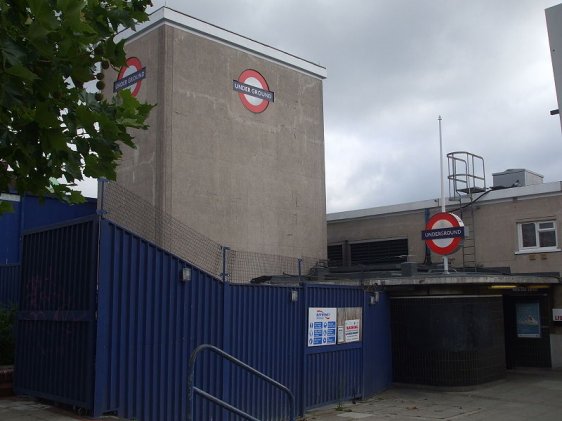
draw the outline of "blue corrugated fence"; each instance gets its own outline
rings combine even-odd
[[[91,217],[49,229],[30,231],[24,236],[21,275],[22,288],[17,318],[15,372],[14,386],[17,393],[41,397],[83,408],[93,410],[94,359],[96,302],[97,239],[97,218]]]
[[[0,307],[15,307],[19,304],[20,286],[20,265],[0,265]]]
[[[369,294],[358,286],[312,285],[279,286],[226,284],[107,220],[91,220],[50,230],[27,233],[24,240],[24,291],[18,326],[24,334],[18,341],[17,355],[16,390],[85,408],[96,416],[112,411],[121,417],[149,421],[184,420],[187,414],[187,383],[189,356],[199,344],[213,344],[286,386],[294,393],[299,412],[318,405],[367,396],[388,386],[391,381],[388,305],[385,294],[379,294],[379,303],[373,304]],[[287,419],[286,397],[256,378],[212,354],[204,354],[197,360],[196,385],[260,419]],[[353,308],[362,316],[362,339],[356,342],[316,347],[308,347],[308,311],[310,307]],[[240,420],[198,395],[195,399],[195,419]],[[191,279],[186,281],[181,275],[184,268],[191,268]]]

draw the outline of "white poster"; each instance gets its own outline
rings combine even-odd
[[[345,323],[345,342],[348,343],[352,342],[356,342],[360,340],[360,322],[359,318],[354,320],[346,320]]]
[[[309,308],[308,329],[308,347],[332,345],[336,344],[337,330],[336,322],[337,320],[337,308]]]

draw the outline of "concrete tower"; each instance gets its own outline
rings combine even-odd
[[[166,8],[161,8],[152,14],[150,21],[138,27],[136,32],[126,32],[121,35],[125,39],[129,67],[124,73],[107,75],[106,81],[124,80],[129,76],[139,81],[130,87],[141,101],[157,104],[149,118],[150,130],[134,132],[137,150],[124,149],[125,154],[118,170],[118,182],[173,217],[215,241],[234,249],[296,257],[304,256],[324,258],[326,253],[325,184],[322,81],[326,76],[326,68]]]

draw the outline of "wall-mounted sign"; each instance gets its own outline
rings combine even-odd
[[[555,321],[562,322],[562,308],[554,308],[552,309],[553,313],[553,321]]]
[[[237,80],[233,80],[233,90],[237,92],[242,103],[247,109],[255,113],[261,113],[267,108],[270,102],[274,102],[274,92],[270,91],[267,83],[264,77],[259,72],[249,69],[244,71],[243,71]]]
[[[336,324],[337,320],[337,308],[309,308],[308,327],[308,347],[331,345],[336,344],[337,326]]]
[[[464,224],[458,216],[451,213],[444,212],[440,212],[431,217],[427,223],[424,231],[422,231],[422,238],[430,249],[437,254],[446,255],[454,253],[458,249],[461,244],[465,234]]]
[[[343,344],[361,341],[361,333],[362,307],[344,307],[340,308],[309,308],[308,329],[308,346],[313,347],[340,344]]]
[[[114,82],[113,93],[123,89],[128,88],[130,89],[133,96],[137,95],[141,87],[141,82],[146,76],[146,68],[143,67],[139,59],[135,57],[131,57],[126,60],[126,65],[121,68],[117,80]]]
[[[360,322],[359,318],[354,320],[346,320],[345,323],[345,342],[348,343],[352,342],[356,342],[360,340]]]
[[[517,338],[541,338],[540,311],[540,307],[538,302],[530,302],[528,303],[516,303],[516,316]]]
[[[357,342],[361,341],[361,333],[362,307],[343,307],[338,309],[338,318],[337,316],[338,324],[338,344]]]

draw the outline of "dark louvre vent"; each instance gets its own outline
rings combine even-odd
[[[341,244],[337,245],[329,245],[328,248],[327,252],[329,265],[331,267],[343,266],[343,248]]]
[[[350,244],[351,260],[351,265],[386,263],[399,263],[407,261],[408,249],[408,239],[396,239],[394,240],[390,240],[367,242]]]

